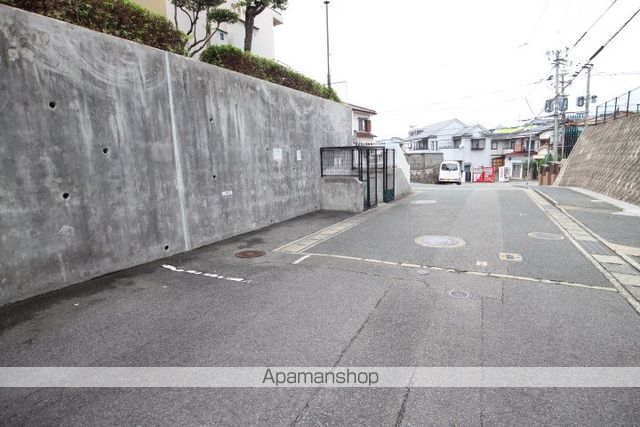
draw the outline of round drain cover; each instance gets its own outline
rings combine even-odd
[[[545,240],[563,240],[564,236],[557,234],[541,232],[532,232],[527,234],[533,238]]]
[[[418,201],[413,201],[412,204],[424,205],[425,204],[434,204],[438,202],[435,200],[416,200]]]
[[[469,292],[462,290],[448,290],[447,293],[450,297],[458,299],[467,299],[471,298],[471,294]]]
[[[260,257],[265,255],[265,252],[260,250],[247,250],[239,252],[234,255],[239,258],[251,258]]]
[[[415,243],[422,246],[436,248],[453,248],[463,246],[467,243],[462,239],[455,237],[448,236],[430,235],[422,236],[415,239]]]

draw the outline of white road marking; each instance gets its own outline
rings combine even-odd
[[[411,263],[397,262],[347,256],[331,254],[315,253],[310,253],[309,255],[346,260],[366,262],[380,263],[413,269],[418,268],[427,270],[438,271],[475,276],[522,281],[536,283],[565,286],[612,292],[618,292],[615,288],[591,285],[555,280],[520,276],[497,273],[472,271],[460,270],[453,268],[420,265]]]
[[[498,258],[503,261],[518,262],[522,262],[523,258],[521,254],[513,253],[502,253],[502,252],[498,254]]]
[[[187,270],[167,264],[163,264],[162,267],[169,270],[174,272],[190,274],[195,275],[201,275],[207,277],[220,279],[230,281],[246,283],[251,283],[251,281],[242,278],[230,277],[225,277],[225,276],[213,273],[207,273],[201,272],[194,270]]]
[[[295,261],[294,260],[293,264],[298,264],[300,263],[311,256],[312,255],[307,255],[303,256],[299,258]]]
[[[478,266],[485,267],[487,266],[487,262],[485,261],[476,261],[476,265]]]

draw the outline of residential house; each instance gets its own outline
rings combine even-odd
[[[405,143],[408,147],[408,152],[433,151],[437,151],[443,148],[453,148],[453,136],[458,132],[467,126],[459,120],[454,118],[450,120],[445,121],[418,128],[414,127],[409,130],[409,134],[407,139],[405,139]]]
[[[252,52],[258,55],[272,59],[275,57],[274,38],[274,28],[279,25],[283,24],[282,16],[278,11],[268,8],[255,18],[252,51]],[[213,45],[227,44],[235,46],[241,49],[244,47],[244,39],[245,33],[243,17],[243,13],[235,4],[238,0],[228,0],[221,7],[236,11],[240,17],[239,21],[233,24],[222,24],[219,30],[208,44]],[[186,15],[178,10],[176,16],[176,8],[170,0],[133,0],[142,6],[154,12],[165,16],[173,22],[177,16],[179,28],[186,32],[190,25]],[[197,30],[198,34],[205,34],[205,24],[203,19],[199,24]]]
[[[366,145],[371,146],[376,145],[374,140],[375,136],[372,132],[372,117],[378,113],[374,110],[352,104],[348,104],[352,111],[352,118],[353,140],[354,145]]]
[[[457,119],[449,120],[418,128],[411,128],[408,137],[403,143],[408,147],[408,153],[433,152],[439,152],[443,154],[444,160],[453,160],[459,162],[461,169],[465,172],[464,177],[465,181],[469,182],[474,180],[474,170],[478,176],[480,168],[491,166],[490,141],[489,130],[478,124],[469,126]]]
[[[455,160],[459,162],[464,173],[465,181],[470,182],[474,180],[474,171],[476,176],[481,173],[480,168],[492,166],[491,161],[490,147],[491,141],[489,137],[490,132],[480,124],[466,127],[457,132],[453,137],[453,147],[442,149],[444,160]]]
[[[498,128],[493,130],[490,136],[491,140],[491,160],[492,164],[496,169],[503,166],[507,167],[509,176],[514,179],[524,179],[524,167],[527,163],[530,154],[532,159],[544,158],[547,153],[552,134],[553,125],[547,122],[540,121],[525,126],[505,128]]]

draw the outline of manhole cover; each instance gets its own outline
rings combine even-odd
[[[246,251],[241,251],[235,254],[236,257],[241,258],[251,258],[260,257],[265,255],[265,251],[255,250],[244,250]]]
[[[422,275],[428,275],[431,273],[427,270],[423,269],[417,269],[416,272],[417,274]]]
[[[436,248],[451,248],[460,247],[466,245],[466,242],[462,239],[455,237],[448,236],[430,235],[422,236],[415,239],[415,243],[422,246]]]
[[[462,290],[448,290],[447,293],[450,297],[458,299],[467,299],[471,298],[471,294],[469,292]]]
[[[423,205],[430,204],[434,204],[438,202],[435,200],[416,200],[418,201],[413,201],[412,204]]]
[[[527,234],[533,238],[545,240],[563,240],[564,236],[557,234],[541,232],[531,232]]]

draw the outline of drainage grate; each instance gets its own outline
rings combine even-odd
[[[467,243],[462,239],[455,237],[448,236],[430,235],[420,236],[414,240],[416,244],[427,247],[438,248],[453,248],[463,246]]]
[[[246,250],[244,251],[238,252],[234,255],[239,258],[251,258],[260,257],[265,255],[265,252],[260,250]]]
[[[412,204],[423,205],[428,204],[432,204],[439,203],[435,200],[416,200],[418,201],[413,201]]]
[[[471,298],[471,294],[469,292],[462,290],[448,290],[447,293],[450,297],[458,299],[467,299]]]
[[[559,234],[540,232],[532,232],[528,233],[528,235],[533,238],[545,240],[564,240],[564,236],[563,236]]]

